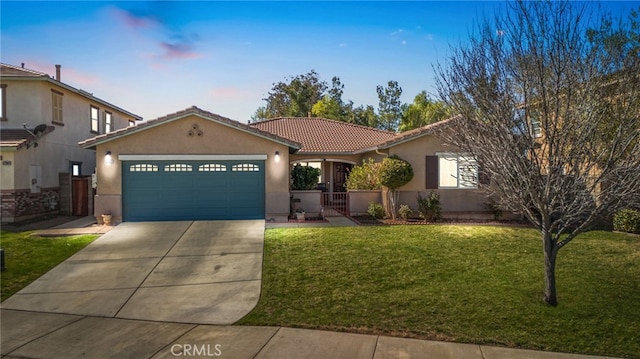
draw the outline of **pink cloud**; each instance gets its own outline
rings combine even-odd
[[[90,73],[84,72],[73,67],[66,67],[64,63],[62,63],[61,72],[61,82],[68,84],[75,87],[92,86],[101,83],[101,79],[98,77]],[[35,60],[33,61],[26,61],[24,68],[37,71],[47,74],[55,80],[56,72],[55,64],[45,63]],[[19,66],[21,64],[15,64]]]

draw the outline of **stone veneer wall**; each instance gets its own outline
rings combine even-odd
[[[1,204],[1,212],[2,222],[14,222],[53,213],[57,213],[59,201],[59,187],[53,188],[43,188],[40,193],[30,193],[30,189],[20,190],[3,190],[0,192]]]

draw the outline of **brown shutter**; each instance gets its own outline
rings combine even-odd
[[[489,174],[483,167],[481,162],[478,162],[478,184],[481,186],[485,186],[490,185],[490,183],[491,179]]]
[[[438,189],[438,156],[426,156],[426,189]]]

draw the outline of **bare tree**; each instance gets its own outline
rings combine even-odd
[[[490,184],[483,186],[502,208],[523,214],[541,233],[545,274],[544,302],[553,306],[557,305],[555,268],[558,252],[579,234],[592,228],[614,212],[626,206],[638,205],[640,198],[640,56],[637,14],[613,27],[613,21],[593,17],[591,4],[568,2],[536,2],[508,2],[506,13],[482,24],[467,44],[453,49],[447,65],[436,66],[438,92],[446,103],[462,116],[439,134],[445,142],[473,155],[479,164],[479,172],[490,177]]]

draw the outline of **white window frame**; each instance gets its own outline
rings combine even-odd
[[[52,95],[52,123],[60,125],[64,125],[63,102],[63,93],[57,91],[52,89],[51,91]]]
[[[99,108],[95,106],[91,105],[90,106],[90,131],[93,133],[99,133]]]
[[[113,131],[113,118],[112,113],[105,111],[103,117],[104,115],[104,134],[109,133]]]
[[[530,126],[531,134],[534,138],[538,138],[542,137],[542,132],[541,123],[538,119],[531,117],[530,120]]]
[[[0,121],[7,121],[6,100],[7,85],[5,84],[0,84]]]
[[[438,160],[438,188],[443,189],[477,189],[478,187],[479,176],[478,175],[479,171],[477,162],[469,153],[436,153]],[[455,161],[455,173],[443,173],[444,166],[443,165],[444,161]],[[444,179],[450,180],[455,179],[455,185],[443,185]],[[471,177],[474,179],[469,179],[461,178],[461,176]],[[463,175],[466,171],[467,175]],[[443,177],[448,175],[451,177]]]

